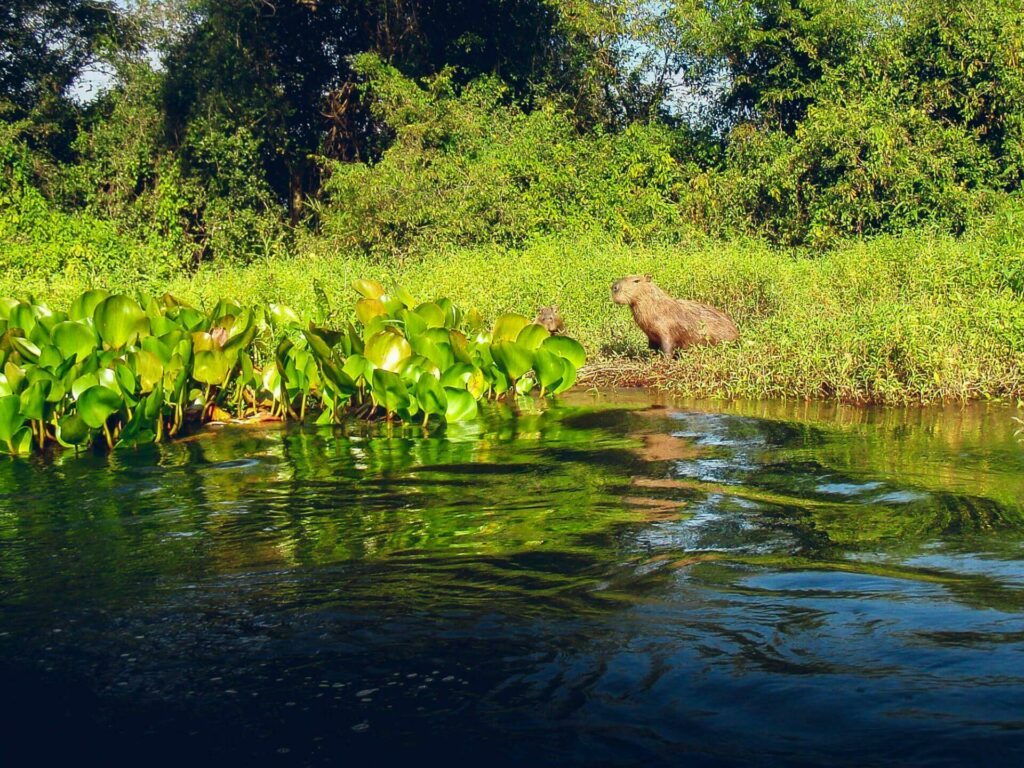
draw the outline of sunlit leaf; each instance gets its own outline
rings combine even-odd
[[[101,428],[109,417],[120,409],[122,401],[118,394],[105,386],[93,386],[82,392],[77,401],[77,412],[88,426],[94,428]]]

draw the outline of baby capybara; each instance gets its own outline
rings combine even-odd
[[[667,356],[672,356],[675,350],[701,344],[714,344],[737,339],[739,334],[736,325],[726,313],[709,305],[693,301],[674,299],[653,283],[650,275],[630,275],[616,281],[611,288],[614,303],[630,306],[636,323],[647,336],[651,349],[659,349]]]
[[[556,305],[539,308],[534,323],[541,325],[549,331],[552,335],[561,333],[564,327],[563,320]]]

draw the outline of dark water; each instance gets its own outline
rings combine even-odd
[[[102,757],[107,764],[232,764],[261,765],[439,763],[508,765],[1023,765],[1024,755],[1024,457],[1007,407],[908,412],[733,404],[654,407],[641,396],[617,403],[579,396],[554,408],[490,413],[485,424],[441,433],[224,428],[221,433],[146,451],[0,463],[0,671],[4,696],[0,764],[42,764],[59,757]]]

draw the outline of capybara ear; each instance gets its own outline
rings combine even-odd
[[[645,274],[644,277],[644,281],[647,282],[651,282],[652,280],[652,275],[650,274]]]

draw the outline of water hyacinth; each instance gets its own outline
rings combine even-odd
[[[389,295],[379,283],[359,279],[352,285],[359,295],[352,320],[337,330],[306,323],[289,307],[246,308],[221,300],[209,313],[186,305],[169,295],[142,301],[96,289],[85,292],[63,313],[31,300],[0,298],[0,452],[26,454],[56,442],[64,447],[138,445],[178,435],[188,419],[243,418],[263,413],[282,418],[314,419],[320,425],[355,417],[448,422],[476,418],[480,399],[527,393],[556,394],[572,386],[585,358],[583,348],[571,338],[552,335],[521,315],[502,315],[489,332],[476,311],[464,312],[446,299],[421,303],[401,288]],[[258,349],[274,349],[263,365],[257,367]]]

